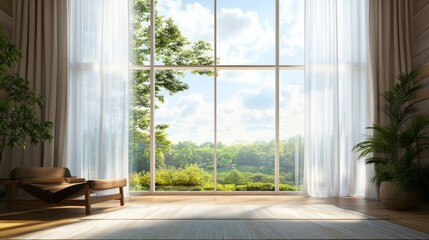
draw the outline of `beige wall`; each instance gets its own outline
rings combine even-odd
[[[0,0],[0,24],[6,33],[9,37],[10,38],[12,38],[12,0]]]
[[[419,111],[425,113],[429,113],[429,4],[429,0],[413,0],[413,17],[412,21],[413,27],[412,38],[413,63],[413,67],[420,67],[422,71],[421,80],[424,84],[428,84],[424,89],[425,90],[420,91],[417,98],[422,101],[419,105]],[[427,152],[423,154],[420,157],[429,163],[429,152]]]

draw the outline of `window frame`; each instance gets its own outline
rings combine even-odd
[[[150,186],[149,191],[140,191],[130,192],[134,195],[159,194],[181,194],[185,195],[192,194],[211,194],[232,195],[253,194],[258,195],[281,194],[292,195],[304,193],[301,191],[279,191],[280,178],[280,154],[279,156],[280,147],[280,70],[305,70],[305,65],[280,65],[280,0],[275,0],[275,64],[267,65],[226,65],[218,64],[215,60],[213,65],[206,65],[202,66],[194,65],[163,65],[155,64],[155,0],[150,0],[150,60],[148,65],[136,65],[131,63],[129,72],[146,70],[150,70],[150,133],[155,132],[155,117],[156,113],[155,108],[155,72],[159,70],[210,70],[216,72],[222,70],[275,70],[275,162],[274,166],[275,178],[275,191],[233,191],[229,192],[217,190],[217,95],[217,77],[214,73],[214,134],[213,138],[214,146],[214,191],[197,192],[193,191],[188,192],[172,191],[164,192],[155,190],[155,152],[155,134],[150,134]],[[213,0],[214,14],[214,33],[213,57],[217,60],[217,0]]]

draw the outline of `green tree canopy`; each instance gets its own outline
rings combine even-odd
[[[166,65],[214,65],[213,52],[210,44],[203,41],[191,42],[183,35],[178,26],[174,23],[173,19],[160,16],[156,10],[155,15],[155,55],[156,61],[161,62]],[[148,147],[150,132],[149,134],[150,120],[150,71],[136,71],[132,73],[132,104],[130,124],[130,129],[132,133],[131,144],[131,160],[133,164],[133,170],[140,171],[144,170],[149,171],[149,152]],[[150,57],[150,0],[134,0],[132,24],[133,28],[132,33],[132,45],[134,64],[139,65],[147,65]],[[190,87],[180,79],[186,75],[183,71],[164,70],[155,72],[155,91],[156,107],[165,102],[164,91],[171,95],[186,90]],[[169,126],[165,124],[156,124],[156,137],[157,167],[164,167],[164,154],[171,149],[171,142],[165,132]],[[196,70],[191,73],[205,75],[213,75],[213,72],[205,70]]]
[[[0,25],[0,162],[1,160],[1,154],[5,149],[17,146],[25,148],[29,141],[32,144],[37,145],[47,140],[52,140],[53,136],[52,129],[54,123],[47,121],[41,121],[34,110],[43,107],[44,99],[42,96],[36,93],[31,89],[30,82],[16,74],[10,72],[10,69],[20,61],[21,57],[21,51],[6,37]]]

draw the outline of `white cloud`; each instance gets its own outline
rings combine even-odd
[[[280,34],[281,32],[280,41],[280,54],[288,56],[295,56],[303,52],[304,46],[304,1],[298,0],[285,0],[280,2],[280,27],[281,25]]]
[[[222,64],[254,64],[266,51],[273,50],[275,42],[274,37],[274,23],[269,23],[265,20],[260,18],[257,12],[253,11],[244,11],[238,8],[222,8],[218,13],[218,56]],[[202,40],[210,42],[213,47],[214,21],[214,17],[213,10],[208,8],[197,2],[184,4],[181,0],[163,0],[158,2],[157,8],[160,14],[166,17],[172,17],[184,35],[191,41],[195,41]]]
[[[203,40],[209,42],[213,45],[214,33],[214,16],[213,11],[205,7],[197,2],[187,4],[184,7],[181,0],[163,0],[158,2],[157,8],[160,14],[166,17],[171,17],[178,26],[184,36],[185,36],[192,42]]]
[[[213,142],[213,103],[206,102],[201,94],[191,93],[190,94],[182,96],[176,101],[166,101],[155,113],[157,123],[166,123],[171,126],[166,130],[171,139],[175,142],[191,140],[198,143],[202,143],[208,141]]]
[[[249,90],[245,89],[237,94],[242,97],[243,105],[246,109],[251,109],[262,110],[270,108],[274,108],[274,106],[275,94],[273,89],[269,89],[265,88],[266,89],[253,89]]]
[[[201,106],[203,103],[203,99],[202,95],[192,93],[179,99],[177,103],[178,110],[180,111],[181,117],[185,117],[191,116],[191,117],[196,114],[201,110]]]
[[[218,140],[226,144],[231,144],[237,142],[251,142],[259,140],[268,141],[274,139],[275,127],[275,114],[274,91],[270,88],[245,88],[235,93],[231,98],[217,103],[218,127]],[[197,143],[203,143],[207,141],[213,142],[214,127],[213,110],[214,106],[212,102],[207,102],[201,94],[193,93],[189,93],[178,98],[177,100],[169,99],[156,111],[156,119],[157,123],[166,123],[170,125],[167,131],[171,139],[175,142],[191,140]],[[304,111],[303,113],[304,98],[302,81],[295,84],[288,84],[281,89],[280,110],[280,119],[281,135],[282,139],[292,137],[298,134],[303,134]]]
[[[229,99],[218,103],[218,141],[228,144],[236,142],[251,142],[259,140],[274,140],[274,121],[275,117],[274,102],[274,94],[273,90],[268,88],[252,89],[249,88],[238,91]],[[191,140],[197,143],[203,143],[207,141],[213,142],[214,121],[213,103],[205,101],[201,94],[191,93],[188,95],[184,95],[178,98],[178,100],[169,99],[157,109],[155,114],[157,123],[166,123],[171,126],[166,130],[171,139],[175,142]]]
[[[236,142],[251,142],[259,140],[265,140],[269,141],[274,139],[274,95],[270,96],[268,93],[272,91],[271,89],[243,89],[235,94],[232,98],[218,104],[218,141],[228,144]],[[264,108],[249,105],[252,101],[260,99],[267,103]]]
[[[289,84],[285,86],[280,89],[280,118],[281,138],[288,138],[300,134],[304,134],[304,100],[305,102],[304,96],[302,80],[295,84]]]
[[[247,11],[237,8],[221,8],[218,14],[218,56],[222,64],[254,64],[262,55],[268,51],[273,51],[275,42],[274,35],[274,23],[268,23],[265,19],[261,19],[258,13],[254,11]],[[183,4],[182,0],[163,0],[158,2],[157,8],[160,14],[166,17],[172,17],[184,35],[192,42],[202,40],[209,42],[213,45],[214,23],[214,14],[212,9],[204,6],[200,3],[196,2]],[[302,0],[284,0],[280,2],[280,52],[281,56],[294,57],[298,56],[302,59],[304,44],[304,5]]]
[[[221,64],[254,64],[263,53],[273,48],[275,43],[273,27],[266,21],[262,22],[257,12],[251,11],[244,11],[238,8],[228,9],[223,7],[218,14],[218,50]]]
[[[272,86],[275,80],[274,75],[274,71],[268,71],[248,70],[223,70],[225,71],[220,71],[219,74],[218,81],[221,82],[225,81],[227,82],[244,83],[247,85],[252,85],[261,87],[265,87]]]
[[[275,124],[274,96],[270,99],[270,93],[274,94],[274,71],[228,71],[220,71],[218,82],[218,94],[222,94],[219,85],[228,86],[228,84],[243,84],[242,88],[227,99],[217,103],[218,125],[218,140],[228,144],[241,141],[274,140]],[[221,59],[221,64],[254,64],[261,56],[274,48],[274,27],[259,16],[257,12],[244,10],[236,8],[222,8],[218,13],[218,55]],[[188,91],[184,94],[166,98],[166,103],[156,110],[156,118],[158,123],[167,123],[171,125],[167,131],[174,142],[189,140],[199,143],[207,141],[213,141],[213,114],[214,103],[204,99],[202,94]],[[199,3],[189,3],[185,4],[180,0],[163,0],[158,2],[158,12],[166,17],[172,17],[184,35],[191,41],[204,40],[213,43],[213,10],[205,7]],[[289,137],[303,132],[303,116],[304,96],[301,83],[285,85],[281,90],[280,104],[281,108],[280,123],[283,135]],[[304,9],[295,1],[281,1],[281,24],[288,27],[287,31],[283,30],[281,38],[281,55],[296,55],[303,47],[303,18],[295,13]]]

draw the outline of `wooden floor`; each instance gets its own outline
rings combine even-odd
[[[429,233],[429,205],[423,209],[414,211],[396,211],[383,209],[378,201],[368,200],[361,198],[313,198],[304,196],[290,195],[285,196],[273,195],[252,196],[250,195],[211,195],[207,196],[195,195],[165,195],[161,196],[132,196],[127,199],[125,204],[134,206],[156,204],[192,205],[199,204],[225,204],[232,205],[236,204],[261,205],[291,205],[314,204],[327,204],[334,205],[341,208],[352,210],[359,212],[405,226],[410,228]],[[7,238],[21,235],[22,234],[80,221],[85,215],[85,209],[82,207],[62,207],[39,209],[17,207],[9,211],[5,210],[5,204],[4,200],[0,200],[0,238]],[[95,214],[114,211],[121,208],[117,200],[93,205],[92,213]]]

